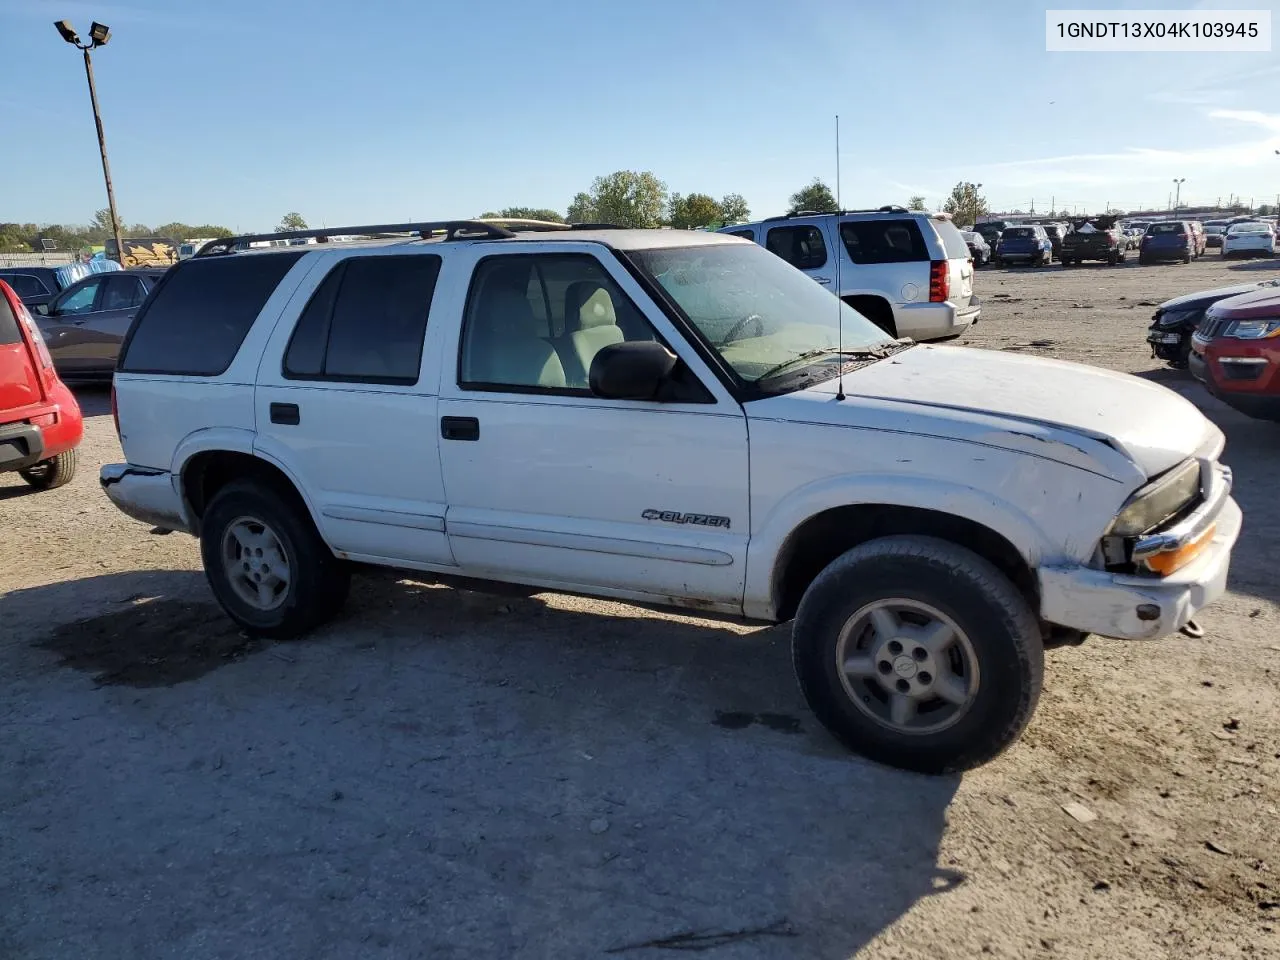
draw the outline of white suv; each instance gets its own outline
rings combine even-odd
[[[995,352],[899,343],[761,246],[716,233],[563,228],[554,232],[491,221],[342,228],[310,234],[396,234],[383,240],[246,250],[258,237],[230,239],[172,267],[140,311],[123,347],[112,396],[126,462],[101,469],[104,491],[127,514],[159,527],[198,535],[208,580],[227,613],[247,630],[272,637],[299,635],[339,612],[353,561],[692,608],[773,622],[794,618],[794,661],[802,688],[819,720],[855,751],[924,772],[961,769],[987,760],[1018,737],[1041,690],[1044,644],[1081,640],[1085,632],[1147,640],[1175,631],[1223,591],[1241,520],[1220,455],[1224,435],[1173,391],[1105,370]]]
[[[725,227],[719,231],[759,243],[836,294],[891,336],[925,341],[957,337],[980,319],[980,302],[973,291],[974,266],[967,243],[948,215],[911,211],[892,205],[871,210],[826,214],[796,214]]]

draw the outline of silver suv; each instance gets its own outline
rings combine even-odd
[[[887,206],[872,210],[824,214],[802,213],[725,227],[720,231],[755,241],[815,279],[892,336],[926,340],[944,339],[959,335],[979,320],[981,308],[972,286],[974,270],[968,246],[948,215],[909,211],[899,206]]]

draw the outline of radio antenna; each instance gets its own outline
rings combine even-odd
[[[843,386],[843,375],[844,359],[842,335],[841,264],[841,248],[843,244],[840,215],[843,211],[841,200],[840,160],[839,117],[837,113],[835,117],[836,172],[836,187],[837,219],[835,225],[835,292],[837,303],[838,369],[838,384],[836,397],[837,401],[843,401],[845,397]]]

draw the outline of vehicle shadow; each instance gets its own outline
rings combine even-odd
[[[1213,396],[1185,370],[1163,368],[1141,372],[1136,375],[1173,389],[1194,404],[1225,433],[1227,443],[1222,459],[1233,469],[1233,494],[1245,516],[1243,531],[1234,551],[1229,583],[1231,589],[1280,604],[1280,580],[1273,574],[1280,564],[1280,507],[1274,496],[1275,479],[1280,473],[1280,424],[1250,418],[1234,410]]]
[[[12,722],[0,758],[13,777],[6,811],[13,950],[55,956],[193,956],[214,940],[230,955],[356,957],[374,944],[396,956],[597,956],[610,951],[736,947],[723,955],[741,957],[851,956],[923,898],[962,885],[965,874],[938,866],[938,847],[958,777],[922,777],[863,762],[836,745],[808,714],[791,673],[787,628],[757,629],[597,601],[591,614],[565,595],[491,596],[391,574],[359,575],[344,617],[304,641],[274,645],[244,637],[220,614],[198,572],[132,572],[40,586],[0,596],[0,622],[17,626],[0,645],[0,697]],[[59,916],[56,945],[41,919]]]
[[[83,417],[88,418],[100,416],[109,416],[111,412],[110,389],[110,384],[73,382],[69,384],[78,402]]]
[[[1257,259],[1241,260],[1228,266],[1228,270],[1252,272],[1256,271],[1269,272],[1280,275],[1280,263],[1274,258],[1255,258]]]

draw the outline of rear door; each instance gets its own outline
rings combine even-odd
[[[303,481],[326,542],[343,556],[370,561],[453,565],[445,533],[445,498],[439,456],[437,366],[433,358],[424,364],[426,330],[442,260],[440,256],[392,251],[323,260],[298,289],[262,356],[255,394],[257,433],[254,447]]]
[[[86,373],[107,374],[114,369],[121,344],[138,308],[146,297],[148,287],[141,275],[121,271],[104,275],[101,294],[94,311],[86,316],[80,328],[80,342],[76,349],[76,355],[83,357],[83,368]]]

